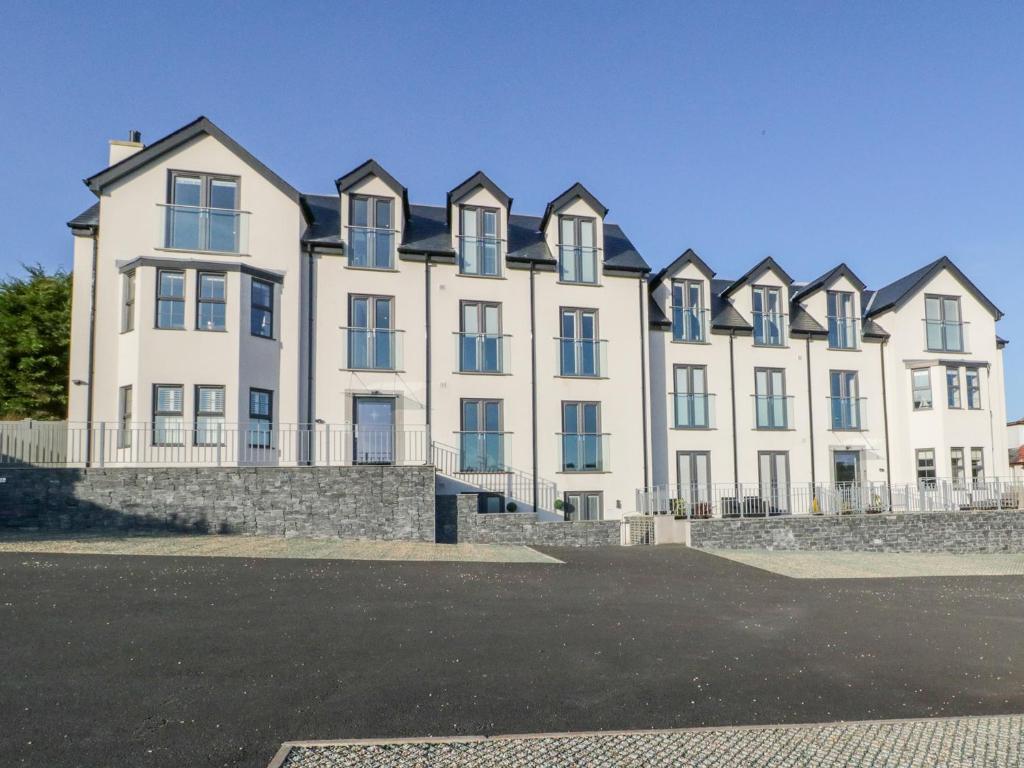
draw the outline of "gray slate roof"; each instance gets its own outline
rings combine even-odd
[[[1004,314],[970,281],[948,257],[944,256],[876,291],[872,302],[866,313],[869,317],[882,313],[898,304],[909,295],[922,283],[928,280],[942,269],[948,269],[968,290],[981,303],[998,319]]]
[[[66,223],[71,229],[79,228],[94,227],[99,225],[99,215],[100,203],[96,202],[87,209]]]

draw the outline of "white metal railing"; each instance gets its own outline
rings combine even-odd
[[[429,428],[424,425],[386,426],[350,424],[273,424],[256,420],[241,424],[227,423],[208,417],[198,423],[191,423],[172,417],[162,417],[158,423],[136,422],[122,425],[116,422],[72,423],[67,425],[62,446],[45,451],[27,452],[21,448],[30,440],[28,427],[0,429],[0,465],[96,467],[115,466],[272,466],[382,464],[414,465],[427,464],[431,461]]]
[[[941,480],[913,483],[891,483],[879,482],[774,484],[770,483],[699,483],[662,485],[637,490],[636,501],[637,511],[643,514],[669,514],[690,519],[760,517],[784,515],[822,515],[1019,509],[1024,498],[1024,479],[991,479],[974,481]]]
[[[211,207],[168,204],[158,204],[159,214],[159,233],[158,240],[163,248],[201,252],[244,253],[248,251],[248,236],[250,212],[246,211]]]
[[[506,374],[510,372],[511,336],[506,334],[468,333],[455,332],[459,373],[481,373]]]
[[[938,352],[958,352],[963,353],[969,351],[969,323],[958,321],[948,321],[923,319],[927,351]]]
[[[672,306],[672,335],[674,341],[690,343],[701,343],[707,340],[708,317],[709,310],[692,307]]]
[[[559,353],[560,375],[570,377],[581,377],[602,378],[608,376],[607,348],[608,344],[607,340],[565,337],[556,337]]]
[[[485,492],[502,494],[508,501],[513,501],[519,504],[533,506],[534,488],[536,482],[537,496],[537,511],[554,512],[558,492],[556,484],[542,478],[535,479],[532,474],[507,466],[501,471],[466,471],[463,467],[463,457],[459,449],[435,441],[431,445],[432,462],[439,474],[449,477],[466,486]]]

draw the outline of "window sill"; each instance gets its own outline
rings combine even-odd
[[[861,433],[869,431],[868,427],[849,428],[833,427],[829,427],[827,431],[838,433]]]
[[[505,280],[510,279],[503,275],[490,275],[459,272],[456,275],[460,277],[494,280]]]
[[[556,474],[573,475],[588,475],[611,474],[611,470],[573,470],[563,469],[556,471]]]
[[[708,432],[717,430],[717,427],[703,426],[673,426],[669,428],[674,431],[692,432],[697,431]]]
[[[343,268],[349,270],[369,272],[390,273],[397,273],[401,271],[394,267],[377,267],[345,264]]]
[[[598,282],[566,281],[560,279],[555,282],[560,285],[584,287],[594,288],[598,288],[602,287],[602,284]]]
[[[684,345],[711,345],[710,341],[706,340],[685,340],[672,338],[671,343],[675,344]]]
[[[488,469],[481,469],[477,470],[460,468],[455,474],[474,475],[486,474],[489,475],[506,475],[511,474],[511,470],[506,469],[502,470]]]
[[[405,369],[383,368],[370,368],[348,367],[340,367],[339,371],[370,373],[394,373],[392,374],[406,373]]]
[[[153,326],[153,330],[164,331],[185,331],[188,330],[184,327],[169,327]]]
[[[265,336],[258,334],[250,333],[250,337],[267,341],[276,341],[275,337],[271,336]]]
[[[773,344],[759,343],[755,341],[752,345],[757,348],[774,349],[789,349],[791,345],[785,344]]]
[[[793,427],[759,427],[755,426],[752,431],[761,432],[777,433],[780,432],[794,432],[797,430]]]
[[[829,346],[826,348],[830,351],[847,352],[859,352],[863,349],[859,347],[837,347]]]
[[[511,376],[511,372],[492,371],[471,371],[457,370],[452,372],[455,375],[485,376]]]
[[[195,330],[202,333],[228,333],[227,329],[209,329],[196,327]]]
[[[247,253],[224,251],[214,251],[194,249],[169,248],[165,247],[157,247],[153,250],[169,253],[194,254],[199,254],[207,256],[219,256],[239,258],[251,258],[251,255]]]
[[[609,380],[610,377],[598,375],[581,375],[559,374],[555,374],[554,378],[573,380]]]

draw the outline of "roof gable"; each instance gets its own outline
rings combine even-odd
[[[865,290],[866,286],[844,262],[835,267],[798,290],[792,297],[792,301],[799,301],[830,285],[841,277],[844,277],[853,284],[858,292]]]
[[[762,260],[742,276],[729,285],[721,294],[722,298],[727,298],[740,288],[767,270],[773,270],[786,284],[791,284],[793,280],[778,264],[773,258],[769,256]]]
[[[507,210],[511,210],[513,199],[508,195],[484,173],[478,170],[473,174],[450,191],[447,196],[447,203],[449,207],[479,187],[484,188],[498,200]]]
[[[299,202],[299,193],[292,187],[207,118],[202,115],[192,122],[163,137],[134,154],[98,173],[85,179],[84,183],[99,197],[105,187],[146,166],[167,154],[204,135],[210,136],[216,139],[292,200]]]
[[[693,264],[708,280],[714,279],[716,273],[703,261],[693,249],[687,249],[686,251],[652,277],[652,283],[657,283],[668,277],[672,277],[689,264]]]
[[[966,276],[948,257],[944,256],[935,261],[893,282],[875,292],[869,306],[865,310],[865,316],[870,317],[900,306],[919,292],[922,287],[937,274],[944,269],[950,272],[964,287],[977,300],[998,320],[1004,315]]]
[[[404,218],[408,219],[410,214],[407,189],[401,184],[375,160],[371,158],[334,181],[340,195],[345,193],[357,184],[369,176],[373,176],[381,180],[402,200]]]
[[[602,218],[607,215],[608,209],[579,182],[576,182],[547,205],[540,224],[540,231],[545,231],[551,215],[563,208],[575,199],[581,199],[593,208]]]

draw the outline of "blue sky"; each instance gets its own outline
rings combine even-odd
[[[515,211],[533,213],[577,179],[601,199],[655,268],[693,246],[722,277],[739,275],[764,255],[773,255],[796,279],[808,279],[843,260],[874,288],[941,255],[950,255],[1006,313],[998,332],[1012,341],[1006,351],[1009,416],[1024,417],[1024,308],[1020,307],[1024,216],[1024,3],[852,3],[826,10],[822,3],[443,3],[212,4],[208,3],[111,4],[7,3],[0,32],[0,245],[0,274],[15,272],[20,261],[70,266],[70,239],[63,222],[93,202],[80,180],[105,165],[107,141],[137,127],[151,141],[204,113],[303,192],[331,192],[333,179],[372,155],[409,188],[412,202],[435,203],[472,171],[482,168],[515,199]]]

